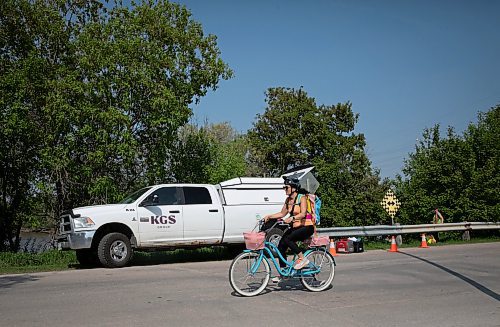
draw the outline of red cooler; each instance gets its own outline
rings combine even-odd
[[[346,239],[336,240],[336,251],[339,253],[350,253],[354,252],[354,248],[353,243],[351,240]]]

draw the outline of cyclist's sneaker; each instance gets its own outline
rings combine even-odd
[[[310,261],[306,258],[301,259],[300,257],[296,262],[294,266],[294,269],[299,270],[303,268],[307,265],[308,265]]]
[[[272,278],[272,282],[274,283],[278,283],[282,281],[282,280],[281,276],[276,276]]]

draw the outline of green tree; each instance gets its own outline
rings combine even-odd
[[[424,131],[423,138],[417,146],[415,151],[406,162],[403,171],[410,179],[404,183],[404,190],[400,197],[402,203],[401,214],[402,221],[409,224],[430,223],[435,209],[438,208],[445,216],[448,222],[462,221],[469,205],[470,190],[469,186],[474,167],[473,154],[471,147],[461,137],[457,136],[452,128],[448,129],[447,138],[441,138],[438,124],[432,128]]]
[[[56,79],[60,64],[65,58],[55,53],[65,54],[67,50],[66,24],[60,15],[70,11],[62,5],[51,6],[41,2],[7,0],[0,3],[0,62],[0,223],[0,250],[8,250],[15,251],[19,246],[19,233],[25,219],[32,212],[33,198],[37,193],[36,185],[41,177],[41,157],[40,150],[44,142],[45,132],[42,117],[48,101],[47,95],[51,90],[51,80]],[[74,12],[76,17],[81,7],[75,5]]]
[[[143,2],[126,7],[120,4],[105,8],[99,1],[54,0],[48,1],[9,0],[1,3],[1,68],[0,85],[2,90],[1,121],[18,129],[2,129],[2,137],[10,142],[2,142],[2,169],[16,176],[4,178],[6,185],[2,194],[8,208],[2,208],[2,229],[15,218],[6,216],[21,208],[22,197],[44,190],[43,198],[55,197],[54,214],[73,206],[117,200],[123,193],[146,183],[154,183],[170,179],[168,152],[177,136],[177,129],[187,122],[191,114],[190,103],[198,101],[211,89],[216,89],[220,78],[229,79],[233,73],[220,58],[215,35],[204,35],[202,26],[191,18],[190,12],[184,7],[164,0]],[[11,160],[15,153],[6,148],[14,144],[23,155],[17,162]],[[2,241],[12,236],[4,234]],[[14,169],[7,165],[17,164]]]
[[[402,202],[401,213],[401,220],[407,224],[430,223],[435,209],[438,208],[445,218],[445,222],[480,221],[498,221],[500,216],[499,195],[500,191],[499,166],[500,161],[499,114],[500,110],[498,106],[487,113],[480,113],[477,126],[471,123],[463,136],[457,135],[452,127],[448,128],[446,137],[441,137],[439,125],[424,130],[423,137],[410,157],[406,160],[403,172],[406,178],[398,176],[397,182],[398,196]]]
[[[177,139],[170,155],[170,170],[174,181],[178,183],[209,183],[209,177],[208,168],[212,162],[213,158],[213,147],[210,140],[206,134],[205,130],[194,125],[189,124],[180,129]]]
[[[209,88],[215,89],[220,78],[230,78],[231,72],[220,58],[215,35],[205,36],[200,24],[192,20],[190,12],[185,8],[167,1],[146,1],[140,5],[129,7],[116,6],[100,17],[99,21],[90,23],[83,27],[74,44],[77,50],[76,64],[79,69],[77,76],[68,76],[67,85],[75,83],[78,90],[76,98],[83,99],[78,104],[77,119],[81,128],[66,134],[66,139],[59,144],[67,150],[69,142],[74,142],[71,163],[78,163],[70,166],[75,183],[86,185],[85,193],[68,202],[70,206],[85,199],[89,203],[117,200],[120,195],[119,190],[129,190],[141,179],[150,184],[170,179],[168,151],[172,147],[178,128],[186,123],[191,115],[190,104],[206,94]],[[50,167],[53,172],[59,164],[59,156],[49,153],[47,158],[57,158]],[[54,107],[55,111],[69,99],[61,97],[62,103]]]
[[[211,140],[213,150],[212,161],[211,165],[208,168],[209,182],[214,184],[237,177],[246,176],[248,171],[245,157],[249,149],[244,135],[238,133],[227,123],[212,124],[206,127],[207,137]]]
[[[258,115],[253,127],[247,134],[253,150],[253,156],[263,167],[268,175],[278,176],[288,169],[305,164],[313,164],[316,168],[316,175],[321,185],[318,192],[323,200],[322,215],[325,226],[338,225],[364,225],[380,221],[384,214],[378,203],[383,195],[383,188],[379,184],[378,173],[372,171],[369,161],[364,151],[365,139],[363,134],[355,134],[353,131],[358,120],[358,115],[353,113],[351,102],[329,106],[323,105],[318,106],[313,98],[308,97],[306,91],[287,88],[269,88],[266,94],[267,107],[263,115]]]
[[[470,187],[470,208],[468,214],[469,221],[490,221],[495,222],[500,221],[500,104],[485,113],[479,113],[477,125],[471,124],[465,134],[465,141],[473,148],[475,163],[475,168]]]
[[[187,125],[181,129],[177,142],[171,157],[172,159],[171,169],[176,182],[197,183],[208,183],[215,184],[236,177],[245,175],[246,169],[245,155],[247,151],[247,147],[244,138],[240,135],[227,123],[222,123],[218,124],[206,124],[202,128],[195,125]]]

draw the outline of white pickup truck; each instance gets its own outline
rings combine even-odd
[[[198,247],[214,245],[234,245],[244,243],[243,232],[253,229],[258,221],[263,215],[280,211],[286,196],[282,188],[283,178],[235,178],[216,185],[196,184],[166,184],[147,187],[139,190],[127,197],[120,203],[76,208],[64,213],[60,219],[58,246],[60,250],[76,250],[77,258],[82,265],[87,265],[100,262],[104,267],[112,268],[125,266],[130,262],[134,249],[160,249]]]

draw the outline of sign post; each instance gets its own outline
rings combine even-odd
[[[400,203],[396,196],[390,188],[386,193],[382,201],[381,202],[382,207],[384,208],[391,218],[392,225],[394,225],[394,217],[398,210],[400,206]],[[403,244],[402,243],[402,239],[401,235],[397,235],[396,238],[396,243],[399,245]]]
[[[394,225],[394,217],[400,207],[400,203],[393,191],[389,189],[386,193],[383,199],[380,204],[381,204],[383,208],[384,208],[391,218],[392,222],[392,225]]]

